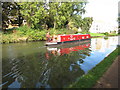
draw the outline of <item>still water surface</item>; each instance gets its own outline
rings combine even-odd
[[[44,41],[38,42],[23,43],[9,44],[3,44],[2,49],[2,85],[0,85],[4,88],[42,88],[40,87],[49,88],[60,88],[65,87],[76,81],[77,78],[85,74],[99,63],[106,57],[114,50],[115,50],[118,44],[118,37],[110,37],[106,40],[103,38],[94,38],[89,41],[80,42],[64,44],[63,45],[51,46],[47,47],[43,45],[46,43]]]

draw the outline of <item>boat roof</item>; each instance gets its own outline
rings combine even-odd
[[[62,36],[73,35],[89,35],[87,34],[82,34],[78,33],[80,34],[62,34],[64,35],[60,34],[60,36]]]

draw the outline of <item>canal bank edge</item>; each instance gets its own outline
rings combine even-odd
[[[113,52],[108,55],[108,57],[107,57],[95,67],[91,70],[85,75],[82,75],[84,76],[77,78],[79,79],[75,80],[77,81],[68,86],[68,88],[93,88],[93,87],[97,82],[104,74],[112,64],[118,55],[120,55],[120,46],[118,46]]]
[[[39,39],[40,40],[36,39],[35,40],[31,38],[28,36],[24,36],[20,37],[18,34],[18,36],[14,34],[9,34],[11,35],[7,34],[9,35],[3,34],[2,36],[2,40],[0,42],[2,44],[17,43],[29,42],[42,41],[46,41],[45,37],[43,40],[41,37],[41,40]],[[111,35],[107,35],[101,34],[103,35],[96,34],[94,35],[90,34],[91,36],[91,38],[102,38],[112,36],[117,36],[120,34]],[[37,38],[38,38],[38,37],[37,36]],[[39,38],[40,38],[40,37],[39,36]]]

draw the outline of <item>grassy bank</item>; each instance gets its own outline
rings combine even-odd
[[[93,37],[94,36],[105,36],[105,34],[103,33],[91,33],[89,34]]]
[[[24,26],[19,28],[13,29],[9,29],[4,32],[6,33],[2,33],[2,42],[0,43],[14,43],[21,42],[34,41],[41,40],[45,40],[45,37],[46,31],[42,32],[44,31],[38,30],[34,30],[26,26]]]
[[[24,27],[20,27],[15,29],[9,29],[5,31],[7,32],[3,33],[2,34],[2,41],[0,43],[11,43],[24,42],[37,41],[41,41],[46,40],[46,33],[49,31],[51,35],[57,34],[55,35],[60,34],[74,34],[74,31],[72,31],[65,29],[61,29],[57,30],[53,29],[47,30],[33,29],[30,28],[26,26],[22,26]]]
[[[108,71],[107,70],[113,62],[118,55],[120,55],[120,51],[117,50],[120,49],[120,46],[110,54],[107,56],[109,57],[107,57],[100,63],[98,65],[88,72],[89,73],[79,78],[78,79],[77,81],[69,86],[69,88],[92,88],[96,83],[98,79],[99,81],[99,79],[104,73],[104,72]]]
[[[108,34],[110,33],[90,33],[91,37],[96,37],[109,36],[115,36],[119,34],[114,33]]]
[[[2,34],[2,41],[1,39],[0,43],[11,43],[24,42],[37,41],[46,40],[46,33],[49,31],[51,35],[52,35],[56,34],[54,35],[63,34],[74,34],[77,32],[73,30],[68,30],[64,28],[62,29],[54,29],[52,28],[48,30],[33,29],[32,29],[26,26],[24,26],[14,29],[9,29],[5,31],[7,32],[3,33]],[[100,33],[90,33],[91,37],[98,37],[105,36],[108,35],[106,36],[115,35],[117,34]],[[85,32],[81,32],[81,33],[85,34]]]

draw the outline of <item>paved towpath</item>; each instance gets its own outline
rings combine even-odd
[[[120,80],[120,71],[118,73],[118,68],[120,70],[120,66],[118,67],[118,62],[119,64],[120,65],[120,57],[119,55],[116,59],[116,61],[115,59],[113,63],[110,67],[104,74],[97,82],[95,86],[92,88],[118,88],[118,80]],[[119,77],[118,78],[118,76],[119,76]],[[119,87],[120,89],[120,86]]]

